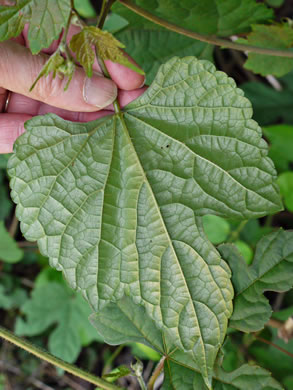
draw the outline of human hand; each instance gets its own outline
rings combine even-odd
[[[27,35],[27,28],[17,39],[0,43],[0,153],[12,153],[13,144],[18,136],[24,132],[24,122],[36,115],[42,115],[48,113],[54,113],[67,120],[85,122],[97,119],[114,111],[111,104],[117,97],[122,107],[143,93],[144,76],[137,73],[119,64],[107,60],[105,63],[112,80],[106,79],[101,73],[99,65],[96,61],[93,68],[95,72],[91,79],[87,78],[82,68],[77,68],[68,89],[64,92],[64,87],[67,82],[66,78],[61,79],[57,76],[54,80],[50,75],[39,80],[32,92],[28,91],[48,58],[48,54],[53,54],[59,42],[54,42],[49,49],[38,55],[32,55],[28,48]],[[69,40],[77,31],[74,26],[68,36]]]

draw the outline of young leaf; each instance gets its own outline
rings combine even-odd
[[[124,30],[115,35],[126,47],[126,50],[145,71],[146,75],[146,83],[149,84],[152,82],[156,75],[160,65],[164,63],[175,55],[181,57],[191,55],[195,56],[199,59],[207,59],[213,62],[213,46],[167,30],[150,30],[124,29]]]
[[[72,51],[76,53],[76,57],[77,59],[83,67],[88,77],[92,77],[92,69],[95,57],[93,46],[95,46],[99,57],[105,60],[109,59],[113,62],[119,63],[128,67],[141,74],[145,74],[142,70],[129,61],[120,49],[126,47],[116,39],[109,32],[100,30],[99,28],[93,26],[83,27],[82,31],[72,37],[69,45]]]
[[[218,247],[219,250],[225,260],[227,260],[232,270],[232,280],[236,296],[234,300],[234,311],[228,325],[242,331],[251,332],[261,330],[269,319],[272,311],[268,301],[263,294],[264,291],[286,291],[292,287],[293,283],[293,232],[280,230],[262,238],[257,245],[253,262],[249,268],[246,264],[245,261],[232,244],[224,244]]]
[[[59,51],[56,51],[53,55],[49,57],[49,58],[41,70],[39,74],[34,82],[30,88],[30,91],[32,91],[37,83],[40,79],[40,78],[44,76],[47,77],[51,72],[53,73],[53,77],[54,79],[58,73],[58,76],[63,75],[60,71],[61,66],[65,64],[65,59],[60,55]]]
[[[62,271],[72,287],[80,289],[96,311],[128,294],[138,303],[142,304],[160,327],[165,329],[180,349],[192,352],[208,384],[215,359],[226,332],[227,321],[231,313],[232,290],[229,269],[204,234],[199,216],[209,213],[229,217],[247,218],[260,216],[280,210],[281,205],[272,162],[267,156],[267,145],[261,138],[261,130],[251,118],[252,112],[250,104],[232,80],[208,62],[188,57],[182,59],[174,58],[161,67],[152,85],[140,98],[128,105],[123,112],[85,124],[67,122],[52,114],[33,118],[26,126],[27,131],[16,141],[14,154],[8,163],[13,199],[18,204],[17,211],[23,233],[28,240],[37,240],[42,253],[50,258],[51,265]]]
[[[54,282],[50,282],[45,285],[37,286],[32,293],[31,299],[26,301],[20,310],[27,316],[26,322],[20,318],[17,321],[15,331],[17,335],[26,336],[33,336],[38,335],[45,331],[53,325],[55,325],[55,329],[50,334],[48,342],[50,352],[54,355],[70,363],[75,361],[80,352],[84,335],[86,335],[85,339],[87,344],[94,340],[100,340],[93,328],[90,324],[87,319],[91,312],[90,308],[86,302],[80,296],[69,290],[67,286]]]
[[[165,1],[153,0],[134,0],[135,3],[149,12],[177,25],[204,34],[215,34],[225,36],[250,31],[251,24],[264,22],[273,18],[273,11],[262,4],[258,3],[254,0],[198,0],[195,2],[184,2],[180,0]],[[143,18],[135,14],[123,5],[117,3],[113,5],[113,10],[129,21],[131,27],[136,27],[153,28],[154,24]]]
[[[252,25],[252,32],[246,38],[237,41],[254,46],[281,49],[293,48],[293,28],[287,24],[280,24],[276,25]],[[265,76],[271,74],[280,77],[290,72],[293,68],[293,59],[281,57],[264,55],[250,52],[244,66],[247,69]]]
[[[9,263],[15,263],[19,262],[22,258],[24,253],[23,252],[20,248],[18,248],[17,244],[14,239],[10,236],[5,227],[4,222],[0,220],[0,261],[3,261]]]
[[[37,54],[41,49],[49,47],[54,40],[58,38],[62,30],[67,24],[71,10],[71,0],[52,0],[48,1],[26,0],[17,0],[15,6],[0,6],[0,41],[3,41],[19,35],[23,29],[25,23],[29,23],[28,36],[30,48],[33,54]]]

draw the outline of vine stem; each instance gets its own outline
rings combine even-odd
[[[227,241],[229,243],[230,243],[237,240],[238,239],[240,234],[244,228],[248,221],[249,220],[242,220],[236,230],[232,231],[230,237]]]
[[[49,353],[26,340],[22,339],[6,329],[0,326],[0,337],[6,340],[32,354],[37,357],[42,359],[49,363],[54,365],[77,377],[81,378],[90,383],[95,385],[104,390],[121,390],[121,388],[107,382],[102,379],[91,374],[79,368],[60,359],[55,357]]]
[[[99,17],[97,26],[100,28],[102,28],[104,24],[106,18],[113,4],[116,0],[103,0],[101,12]]]
[[[263,338],[256,335],[254,335],[255,339],[256,339],[275,348],[291,357],[292,358],[293,358],[293,354],[281,347],[274,343]]]
[[[255,46],[240,44],[223,39],[213,35],[209,36],[203,35],[184,28],[180,27],[161,18],[156,16],[133,3],[129,0],[119,0],[120,3],[134,12],[143,17],[165,28],[191,38],[211,44],[240,51],[253,52],[260,54],[283,57],[293,58],[293,53],[288,50],[282,50],[266,48],[263,48]]]
[[[105,363],[104,367],[102,371],[102,376],[103,376],[108,373],[108,370],[110,370],[112,364],[116,358],[121,352],[122,350],[125,346],[126,345],[122,344],[118,346],[113,353],[108,359]]]
[[[151,377],[150,378],[147,386],[147,390],[153,390],[154,386],[155,383],[158,378],[164,367],[164,363],[166,358],[166,356],[163,356],[157,365]]]

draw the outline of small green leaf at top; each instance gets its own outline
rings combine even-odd
[[[233,293],[229,267],[206,237],[202,225],[201,217],[206,214],[243,219],[262,216],[280,210],[281,204],[273,163],[268,157],[267,145],[261,137],[261,129],[251,118],[252,110],[249,102],[231,79],[222,72],[217,72],[213,64],[190,57],[180,59],[176,57],[161,66],[154,81],[144,94],[124,108],[123,112],[86,123],[68,122],[52,114],[34,118],[26,124],[26,132],[15,142],[15,152],[9,161],[8,171],[11,178],[12,197],[17,204],[17,215],[21,222],[21,229],[27,239],[37,241],[42,254],[49,257],[51,266],[61,271],[72,287],[81,291],[96,312],[119,300],[127,293],[137,305],[142,305],[159,327],[171,338],[178,349],[189,353],[200,368],[205,383],[210,387],[214,362],[226,333],[228,320],[231,314]]]
[[[95,54],[93,50],[93,46],[96,48],[97,54],[102,60],[109,60],[123,65],[141,74],[145,73],[134,64],[130,62],[120,49],[125,46],[120,42],[110,33],[93,26],[89,26],[83,28],[80,32],[73,36],[69,45],[72,51],[76,53],[76,57],[77,59],[83,67],[88,77],[92,76],[92,70],[95,58]]]
[[[24,253],[18,246],[16,241],[10,235],[7,231],[6,229],[3,221],[0,221],[0,261],[3,261],[7,263],[15,263],[19,262],[22,258],[23,257]]]
[[[232,272],[232,281],[235,291],[234,308],[232,316],[229,322],[229,326],[245,332],[252,332],[261,330],[269,319],[272,313],[271,307],[268,301],[263,294],[264,291],[276,291],[280,292],[289,290],[293,284],[293,231],[287,231],[279,230],[263,237],[257,244],[252,265],[248,267],[245,261],[235,246],[228,244],[222,244],[218,248],[224,259],[228,262]]]
[[[282,23],[284,24],[264,25],[252,25],[252,32],[248,34],[247,39],[239,39],[237,42],[255,46],[276,49],[293,49],[293,29],[291,23]],[[273,75],[280,77],[290,72],[293,68],[293,58],[287,58],[275,56],[264,55],[252,52],[249,52],[247,61],[245,63],[244,67],[254,72],[263,75],[261,76]]]
[[[54,40],[58,38],[62,30],[67,24],[70,16],[71,8],[71,0],[52,0],[48,1],[26,0],[17,0],[15,5],[11,6],[0,6],[0,41],[2,41],[18,36],[23,30],[25,23],[29,23],[28,36],[29,46],[33,54],[36,54],[44,48],[48,48]]]

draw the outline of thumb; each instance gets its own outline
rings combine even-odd
[[[42,53],[38,55],[32,55],[30,50],[12,41],[7,41],[0,44],[0,87],[46,103],[50,105],[72,111],[92,112],[104,108],[113,102],[117,96],[117,88],[114,82],[104,77],[99,73],[94,73],[93,77],[89,79],[81,68],[77,68],[68,89],[64,91],[67,79],[56,76],[53,80],[52,74],[39,80],[32,92],[28,92],[31,86],[37,77],[43,66],[49,57]]]

